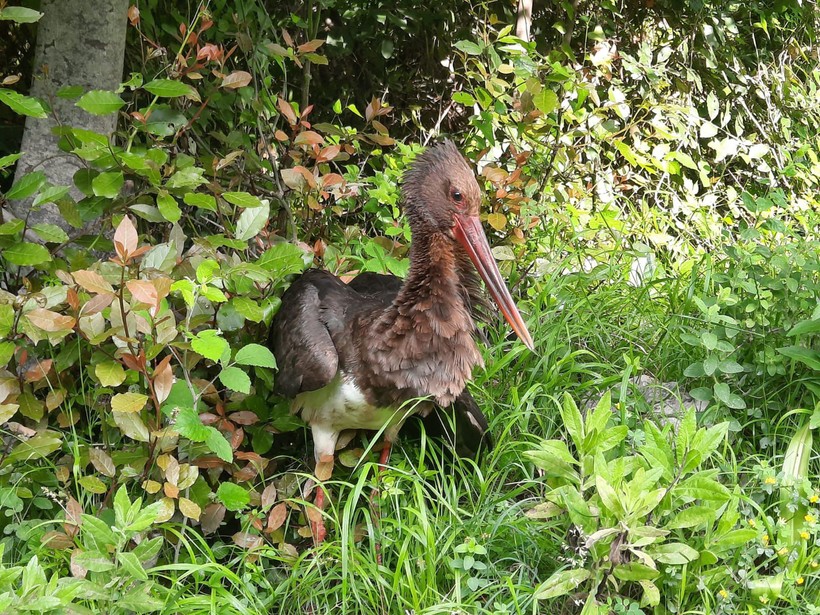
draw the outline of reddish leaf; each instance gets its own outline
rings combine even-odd
[[[295,46],[292,38],[288,32],[287,30],[283,29],[282,32],[282,36],[287,46],[291,47]]]
[[[344,182],[344,178],[340,174],[334,173],[328,173],[322,177],[322,185],[324,188],[328,188],[334,185],[341,184]]]
[[[235,71],[224,78],[221,85],[226,88],[235,89],[246,86],[249,84],[252,78],[251,74],[245,71]]]
[[[365,134],[364,136],[379,145],[386,146],[393,146],[396,142],[393,138],[386,136],[378,134]]]
[[[232,450],[237,450],[244,440],[244,430],[240,428],[234,431],[231,435],[230,442]]]
[[[209,43],[200,48],[196,55],[198,60],[204,59],[210,61],[217,60],[221,58],[223,52],[220,46]]]
[[[257,473],[257,471],[252,464],[247,464],[244,468],[234,473],[233,477],[236,482],[245,482],[249,481],[255,477]]]
[[[71,537],[70,537],[63,532],[53,530],[45,533],[41,539],[41,544],[49,548],[56,549],[68,549],[74,547],[74,543]]]
[[[287,517],[287,509],[286,504],[282,502],[273,507],[270,511],[268,515],[266,530],[268,532],[272,532],[280,528],[284,523]]]
[[[82,524],[82,517],[83,509],[79,502],[71,496],[69,496],[66,505],[65,513],[66,519],[63,528],[68,535],[74,537]]]
[[[339,145],[333,145],[322,149],[316,159],[317,163],[327,162],[332,160],[340,154],[341,148]]]
[[[80,548],[75,548],[72,552],[70,563],[70,570],[73,577],[78,578],[85,578],[87,574],[87,570],[76,561],[76,558],[84,552]]]
[[[317,145],[323,143],[324,140],[323,137],[314,131],[307,130],[299,133],[296,137],[294,141],[295,145],[302,145],[306,144],[311,145]]]
[[[230,414],[228,418],[233,422],[242,425],[252,425],[258,422],[259,418],[254,412],[248,411],[239,411]]]
[[[319,39],[315,39],[308,42],[298,46],[297,51],[300,53],[310,53],[314,52],[322,46],[325,42],[325,40]]]
[[[24,314],[32,325],[46,332],[59,332],[72,330],[76,321],[73,317],[62,315],[56,312],[43,308],[36,308]]]
[[[261,547],[263,543],[263,538],[259,535],[239,531],[232,536],[233,542],[238,546],[250,550]]]
[[[164,358],[154,370],[153,379],[154,390],[157,400],[160,404],[164,402],[170,394],[174,381],[173,371],[170,366],[171,354]]]
[[[46,359],[39,362],[24,373],[24,380],[27,382],[36,382],[45,379],[53,364],[53,359]]]
[[[271,482],[266,486],[261,495],[261,502],[260,504],[263,509],[266,509],[271,506],[276,502],[277,496],[277,490],[275,485]]]
[[[170,498],[175,499],[179,496],[179,490],[177,486],[169,482],[165,482],[163,486],[163,491],[166,496]]]
[[[226,509],[224,505],[220,503],[212,503],[206,506],[200,517],[200,524],[204,534],[209,534],[215,532],[220,526],[226,514]]]
[[[150,280],[130,280],[125,284],[135,300],[154,309],[158,309],[159,305],[159,299],[156,287]]]
[[[129,21],[132,26],[137,26],[140,22],[140,13],[139,8],[135,5],[131,5],[128,10],[128,17]]]
[[[296,125],[298,121],[297,117],[291,105],[286,101],[283,98],[279,97],[277,103],[278,108],[282,114],[288,121],[291,126]]]
[[[274,134],[274,136],[278,141],[283,142],[288,141],[289,139],[288,135],[283,131],[279,129],[277,129]]]
[[[110,305],[114,298],[114,294],[100,294],[93,297],[83,305],[80,314],[82,316],[90,316],[101,311]]]
[[[135,227],[129,216],[124,216],[117,228],[114,235],[115,250],[120,258],[125,261],[136,251],[138,243],[138,235]]]

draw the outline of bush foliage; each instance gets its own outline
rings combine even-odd
[[[116,92],[65,87],[57,93],[92,114],[118,114],[116,135],[63,125],[54,133],[63,151],[84,161],[71,186],[51,185],[42,168],[11,182],[17,152],[0,156],[4,202],[25,198],[59,207],[66,227],[9,219],[0,222],[0,528],[0,603],[2,612],[318,612],[655,613],[816,612],[820,587],[820,481],[812,434],[820,425],[820,280],[817,16],[813,5],[800,3],[567,3],[534,8],[531,43],[515,37],[510,3],[445,3],[421,10],[415,3],[213,1],[202,7],[148,0],[130,8],[125,80]],[[277,365],[263,340],[282,293],[296,274],[316,264],[344,277],[366,270],[405,274],[409,230],[401,215],[397,181],[423,144],[445,133],[454,135],[480,174],[493,250],[529,318],[538,351],[531,355],[488,325],[487,369],[473,390],[490,417],[497,447],[477,462],[455,459],[423,436],[394,455],[392,468],[377,478],[370,436],[354,437],[333,474],[315,470],[331,493],[330,540],[314,549],[307,521],[316,514],[303,491],[311,472],[300,422],[273,392]],[[28,63],[22,42],[0,73],[2,113],[35,119],[49,116],[50,102],[26,95],[19,69]],[[642,375],[688,408],[670,417],[637,384]],[[0,4],[0,24],[34,23],[37,12]]]

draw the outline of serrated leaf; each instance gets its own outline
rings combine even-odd
[[[148,395],[132,392],[115,394],[111,399],[111,407],[114,412],[121,413],[138,413],[143,409],[148,399]]]
[[[214,427],[208,426],[206,433],[205,442],[212,452],[213,452],[221,459],[229,463],[233,462],[233,451],[230,444],[222,434]]]
[[[236,353],[235,358],[236,363],[243,365],[247,365],[261,367],[276,368],[276,363],[273,353],[266,347],[258,344],[248,344],[242,348]]]
[[[222,482],[219,487],[216,494],[219,501],[223,503],[227,510],[234,511],[240,511],[246,507],[250,500],[250,495],[245,489],[234,483]]]
[[[191,344],[193,350],[208,359],[214,362],[220,362],[225,357],[230,355],[230,347],[227,341],[219,335],[218,331],[212,330],[205,330],[198,333],[196,337],[192,339]]]
[[[124,106],[125,102],[114,92],[102,90],[92,90],[83,95],[75,104],[82,109],[94,115],[104,115],[115,112]]]
[[[219,379],[223,385],[232,390],[246,394],[250,393],[251,382],[249,376],[244,371],[239,368],[231,366],[225,368],[220,372]]]

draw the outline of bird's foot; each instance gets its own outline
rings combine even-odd
[[[326,491],[323,485],[319,484],[316,487],[316,493],[314,501],[314,507],[309,507],[307,511],[307,516],[310,523],[311,532],[313,536],[315,546],[320,545],[328,535],[324,523],[323,513],[326,503]],[[315,474],[317,481],[323,482],[329,480],[332,474],[334,460],[333,455],[322,455],[317,462],[315,470]]]

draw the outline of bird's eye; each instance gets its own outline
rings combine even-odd
[[[463,197],[461,192],[457,190],[453,190],[451,194],[453,201],[459,203],[462,201]]]

